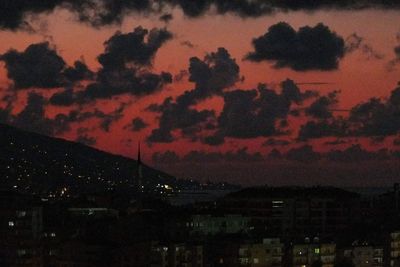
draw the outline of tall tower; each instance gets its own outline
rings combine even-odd
[[[143,190],[143,174],[141,158],[140,142],[138,142],[137,160],[137,164],[136,175],[135,180],[137,181],[134,183],[136,188],[135,188],[138,192],[142,192]]]

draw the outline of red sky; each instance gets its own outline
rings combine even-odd
[[[300,89],[313,89],[325,94],[333,90],[340,90],[338,109],[348,109],[372,97],[387,98],[400,80],[400,63],[391,71],[387,70],[388,62],[395,58],[394,47],[400,44],[396,37],[400,31],[400,11],[380,10],[344,11],[284,12],[253,18],[244,19],[234,15],[217,15],[210,13],[195,19],[185,17],[180,9],[176,8],[172,10],[173,19],[166,24],[158,19],[159,15],[130,15],[125,17],[121,25],[114,25],[95,28],[76,21],[71,13],[60,8],[49,14],[41,14],[30,20],[36,32],[14,31],[0,30],[0,55],[12,48],[21,51],[31,44],[48,40],[69,65],[82,57],[91,70],[96,71],[100,66],[96,57],[104,51],[104,44],[116,31],[129,32],[140,25],[147,29],[165,27],[174,34],[173,39],[165,43],[156,54],[153,67],[154,72],[167,71],[174,75],[188,69],[190,57],[196,56],[201,59],[208,53],[215,51],[219,47],[226,48],[239,65],[241,74],[246,80],[236,83],[235,88],[248,89],[255,88],[258,83],[266,83],[278,90],[279,83],[289,77],[297,83],[319,82],[330,83],[323,85],[300,85]],[[313,26],[321,22],[344,38],[354,33],[364,38],[364,42],[382,55],[383,59],[369,59],[359,50],[344,56],[337,71],[294,71],[287,68],[274,69],[271,62],[262,62],[258,63],[242,60],[246,54],[252,50],[252,39],[264,34],[270,26],[282,21],[286,22],[296,29],[303,26]],[[92,120],[73,125],[72,130],[60,136],[73,141],[77,136],[76,129],[80,127],[90,128],[88,135],[98,139],[94,147],[114,153],[135,157],[136,140],[144,140],[157,125],[157,115],[143,110],[152,103],[162,103],[167,96],[175,97],[194,87],[193,83],[188,82],[186,76],[185,80],[167,85],[162,91],[148,96],[138,97],[124,95],[88,104],[83,109],[88,110],[95,108],[110,112],[119,106],[120,101],[129,104],[121,119],[113,123],[109,132],[105,132],[99,129],[97,121]],[[214,147],[182,139],[166,144],[155,143],[145,148],[145,161],[151,161],[152,152],[170,150],[182,155],[192,150],[219,151],[235,150],[245,146],[252,152],[268,153],[272,147],[260,147],[267,137],[240,140],[231,138],[223,145]],[[32,90],[42,93],[48,97],[61,89],[47,90],[39,89],[19,90],[18,96],[13,105],[13,112],[17,113],[25,107],[27,92]],[[136,117],[142,117],[150,126],[140,132],[133,132],[122,128]],[[220,112],[223,105],[223,99],[216,96],[199,104],[198,109],[207,108]],[[12,85],[12,81],[7,79],[4,64],[0,62],[0,84],[4,89],[0,94],[5,94],[7,88]],[[48,106],[46,112],[51,117],[68,109]],[[387,147],[394,148],[390,140],[376,146],[371,146],[369,141],[362,142],[373,148]],[[318,150],[325,151],[333,148],[322,145],[323,141],[316,140]],[[293,131],[304,121],[290,120]],[[183,41],[189,41],[195,46],[192,48],[182,45]],[[290,136],[283,139],[294,139]],[[294,146],[300,146],[293,141]],[[130,144],[127,139],[133,140]],[[288,150],[290,146],[282,149]]]

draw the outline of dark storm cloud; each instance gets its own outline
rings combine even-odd
[[[339,139],[336,139],[332,141],[328,141],[323,144],[329,145],[332,145],[333,146],[347,144],[351,142],[349,140],[341,139],[337,138]]]
[[[226,93],[224,97],[224,106],[221,114],[218,120],[218,127],[223,136],[227,137],[242,138],[253,138],[262,135],[267,136],[275,133],[275,117],[263,118],[259,113],[257,105],[257,98],[258,94],[256,90],[236,90],[231,92]]]
[[[183,131],[188,128],[191,128],[197,125],[203,123],[207,123],[211,119],[215,117],[214,111],[208,110],[203,110],[199,111],[194,108],[190,108],[188,104],[179,98],[175,103],[171,98],[167,98],[160,106],[152,105],[151,110],[161,113],[159,120],[158,128],[153,129],[147,141],[151,142],[160,143],[168,143],[174,140],[172,133],[175,130],[179,130]]]
[[[147,128],[149,126],[142,118],[138,117],[132,119],[131,123],[124,128],[126,128],[131,130],[132,131],[137,132],[142,130],[143,129]]]
[[[306,145],[299,148],[294,148],[290,150],[286,153],[285,157],[290,160],[306,162],[313,162],[324,159],[329,161],[349,163],[359,162],[366,161],[376,161],[393,159],[396,154],[392,153],[385,149],[381,149],[376,151],[369,151],[364,149],[360,144],[354,144],[343,150],[332,150],[325,153],[321,153],[314,151],[313,147],[309,145]]]
[[[398,65],[400,62],[400,45],[398,46],[397,46],[393,49],[395,56],[395,58],[390,61],[389,62],[387,66],[387,70],[389,71],[393,71],[395,69],[396,65]]]
[[[239,67],[234,59],[233,59],[225,48],[218,48],[217,51],[206,55],[203,60],[196,57],[190,58],[189,71],[189,80],[195,84],[195,88],[191,90],[186,91],[175,99],[175,102],[172,98],[168,98],[160,105],[153,105],[149,106],[148,110],[160,113],[159,124],[158,128],[154,129],[148,139],[149,142],[173,142],[172,130],[180,130],[187,137],[193,140],[196,140],[197,129],[202,130],[197,126],[201,124],[205,125],[215,118],[214,110],[204,110],[198,111],[192,106],[205,99],[217,95],[222,95],[224,89],[231,87],[239,80]]]
[[[224,153],[220,152],[209,152],[193,150],[182,156],[180,156],[174,152],[168,150],[164,152],[157,152],[153,153],[152,157],[153,163],[163,164],[196,163],[209,163],[232,162],[259,162],[265,159],[263,157],[259,152],[249,153],[247,147],[243,147],[235,151],[228,151]]]
[[[152,157],[152,161],[157,164],[169,164],[173,163],[175,164],[179,162],[180,160],[180,159],[179,155],[172,151],[168,150],[167,150],[163,152],[157,152],[153,153]]]
[[[25,16],[28,14],[34,14],[47,13],[52,11],[52,10],[63,2],[62,0],[43,0],[39,1],[23,0],[16,1],[10,0],[4,0],[0,2],[0,29],[8,29],[12,30],[23,29],[29,29],[29,25],[25,20]]]
[[[291,142],[287,140],[276,139],[274,138],[270,138],[268,139],[261,145],[266,147],[271,146],[286,146],[290,144]]]
[[[61,92],[56,93],[51,96],[49,100],[50,104],[58,106],[69,106],[73,105],[75,101],[74,97],[74,93],[72,88],[68,88],[70,89],[66,89]]]
[[[212,146],[217,146],[222,144],[225,143],[225,140],[223,135],[218,132],[213,135],[207,136],[203,138],[202,142],[205,144]]]
[[[400,131],[400,85],[392,91],[390,96],[386,99],[372,98],[365,102],[360,103],[356,105],[349,110],[339,110],[349,112],[349,116],[344,117],[340,116],[333,116],[332,111],[338,110],[332,108],[337,102],[337,90],[325,96],[321,96],[306,109],[306,113],[311,119],[300,127],[298,139],[302,141],[315,138],[330,137],[353,137],[362,136],[370,138],[375,145],[376,141],[387,136],[396,136]]]
[[[65,62],[62,57],[59,56],[55,50],[51,48],[47,42],[34,44],[27,47],[22,53],[15,50],[11,50],[0,56],[0,60],[4,61],[7,71],[7,75],[14,83],[15,89],[23,89],[32,87],[47,88],[52,88],[62,86],[63,79],[62,72],[65,66]]]
[[[154,28],[149,31],[139,26],[135,28],[132,32],[126,33],[117,32],[108,40],[104,43],[105,47],[105,52],[98,56],[98,60],[104,69],[124,69],[127,63],[132,63],[140,65],[149,65],[153,59],[158,50],[164,43],[172,38],[172,33],[165,29],[158,29]],[[146,36],[148,40],[145,40]]]
[[[36,93],[30,93],[28,96],[27,104],[21,112],[15,115],[11,119],[8,123],[13,125],[19,128],[38,133],[51,136],[61,133],[65,131],[69,130],[69,125],[65,123],[57,117],[53,119],[47,118],[45,114],[45,110],[47,102],[45,98],[41,95]]]
[[[29,45],[24,51],[20,52],[12,49],[0,56],[0,60],[5,62],[8,78],[13,81],[15,89],[44,88],[49,89],[68,85],[70,86],[80,81],[92,79],[94,74],[83,61],[75,61],[74,66],[68,67],[62,57],[58,55],[57,51],[46,42]]]
[[[280,85],[282,89],[282,96],[286,98],[288,100],[293,102],[297,104],[301,104],[304,100],[318,96],[318,92],[309,90],[304,91],[306,92],[301,92],[299,87],[298,86],[294,81],[290,79],[285,79],[287,80],[282,81]]]
[[[94,74],[83,61],[74,61],[74,66],[66,68],[63,73],[66,79],[71,82],[75,82],[83,80],[91,80],[94,76]]]
[[[319,121],[309,121],[300,127],[298,138],[301,141],[306,141],[310,139],[313,139],[325,137],[338,137],[347,136],[349,133],[349,126],[348,122],[344,119],[340,118],[336,119],[328,120],[327,119]]]
[[[119,71],[108,71],[106,72],[101,70],[98,74],[97,82],[88,85],[84,91],[77,93],[77,98],[83,102],[99,99],[111,98],[113,96],[123,94],[130,94],[136,96],[143,96],[152,94],[162,89],[167,84],[171,83],[171,74],[167,73],[156,74],[145,71],[144,72],[134,69],[127,69]]]
[[[320,9],[335,9],[342,10],[351,9],[356,10],[370,8],[397,9],[400,8],[400,3],[396,0],[342,0],[344,1],[330,0],[319,1],[311,0],[272,0],[268,1],[262,0],[198,0],[194,1],[182,0],[69,0],[43,0],[39,1],[25,0],[4,0],[0,2],[0,29],[7,29],[11,30],[24,29],[30,29],[28,22],[27,16],[33,14],[50,13],[57,7],[65,8],[74,13],[79,21],[90,25],[94,27],[99,27],[112,24],[120,24],[125,17],[131,13],[152,14],[161,15],[175,7],[180,8],[187,17],[199,17],[212,10],[219,14],[234,14],[243,17],[257,17],[262,15],[274,13],[278,11],[294,11],[299,10],[312,11]],[[163,20],[169,19],[169,16],[162,15]]]
[[[198,100],[206,98],[215,95],[221,94],[222,90],[232,86],[240,80],[239,73],[240,75],[240,67],[225,48],[218,48],[218,50],[205,56],[204,60],[194,57],[190,58],[189,73],[189,81],[194,82],[195,84],[195,89],[185,94],[188,102],[194,103]]]
[[[394,135],[398,133],[400,129],[400,85],[391,92],[390,97],[386,101],[375,98],[369,100],[369,101],[360,104],[351,109],[349,120],[355,124],[355,135],[370,136],[381,136]]]
[[[325,71],[334,70],[338,68],[340,59],[344,57],[345,53],[345,43],[342,37],[331,31],[328,27],[321,23],[313,27],[308,26],[302,27],[297,31],[288,24],[284,22],[279,23],[271,26],[265,34],[253,40],[254,51],[249,53],[246,57],[249,60],[257,62],[264,61],[273,61],[275,68],[290,68],[296,71],[318,70]]]
[[[306,115],[316,118],[322,119],[326,119],[332,117],[333,115],[332,110],[338,103],[338,97],[339,91],[334,91],[325,96],[322,96],[317,99],[308,107],[307,107],[305,111]]]
[[[296,161],[307,162],[317,161],[317,160],[321,159],[321,155],[317,152],[314,151],[312,146],[308,145],[304,145],[304,146],[297,148],[293,148],[288,151],[286,155],[286,158],[290,160]]]
[[[354,144],[343,151],[337,150],[333,150],[327,153],[326,153],[325,157],[330,160],[333,161],[348,162],[346,163],[353,162],[357,162],[371,160],[375,161],[378,160],[385,160],[390,158],[391,156],[387,150],[383,149],[376,151],[368,151],[362,148],[362,146],[358,144]]]
[[[98,56],[98,60],[102,67],[97,74],[96,82],[88,85],[86,89],[77,95],[79,99],[88,101],[100,98],[109,98],[113,96],[126,93],[137,96],[149,95],[161,89],[164,85],[172,82],[172,74],[164,72],[159,74],[151,73],[148,69],[151,65],[155,55],[159,48],[167,41],[172,38],[172,34],[165,29],[153,29],[149,31],[141,27],[137,27],[131,32],[125,34],[118,32],[105,42],[105,52]]]
[[[96,109],[93,115],[101,120],[100,125],[100,129],[101,129],[106,132],[109,132],[110,130],[111,125],[115,122],[119,120],[123,117],[125,109],[127,108],[129,104],[125,103],[121,103],[119,107],[112,112],[110,113],[105,113]]]
[[[268,88],[265,84],[260,84],[256,90],[235,90],[224,93],[224,104],[223,109],[218,119],[217,131],[214,135],[210,136],[211,140],[216,139],[220,141],[213,144],[216,145],[223,143],[222,141],[225,137],[240,138],[244,139],[260,137],[265,137],[283,134],[282,128],[286,127],[286,119],[290,113],[290,109],[293,103],[299,104],[305,99],[309,97],[309,93],[303,94],[291,79],[281,82],[282,93],[280,93]],[[204,143],[210,144],[210,141]]]

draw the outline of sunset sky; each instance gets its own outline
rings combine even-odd
[[[44,134],[81,142],[102,150],[135,158],[137,141],[143,142],[145,162],[183,176],[197,176],[189,166],[195,150],[203,170],[196,178],[210,177],[218,168],[207,171],[211,156],[223,157],[225,162],[244,161],[247,168],[259,169],[251,175],[263,174],[263,162],[272,157],[269,153],[275,148],[283,154],[310,145],[319,153],[341,150],[360,144],[363,149],[374,152],[386,147],[389,153],[399,150],[400,110],[400,39],[400,5],[395,1],[362,0],[344,1],[338,7],[335,1],[281,1],[219,0],[183,1],[167,0],[145,1],[91,0],[58,0],[36,4],[25,0],[21,6],[5,0],[0,5],[0,122]],[[219,179],[235,176],[237,169],[221,171]],[[179,162],[188,164],[178,170]]]

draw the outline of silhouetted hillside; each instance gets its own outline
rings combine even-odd
[[[60,194],[63,188],[68,188],[64,194],[82,191],[101,191],[127,188],[131,182],[135,178],[137,165],[136,161],[125,157],[110,154],[81,144],[24,131],[0,123],[0,182],[0,189],[6,189],[15,188],[21,191],[37,193],[49,193]],[[175,178],[167,174],[143,165],[143,175],[148,187],[155,188],[167,184],[173,188],[189,185],[187,181],[178,182]]]

